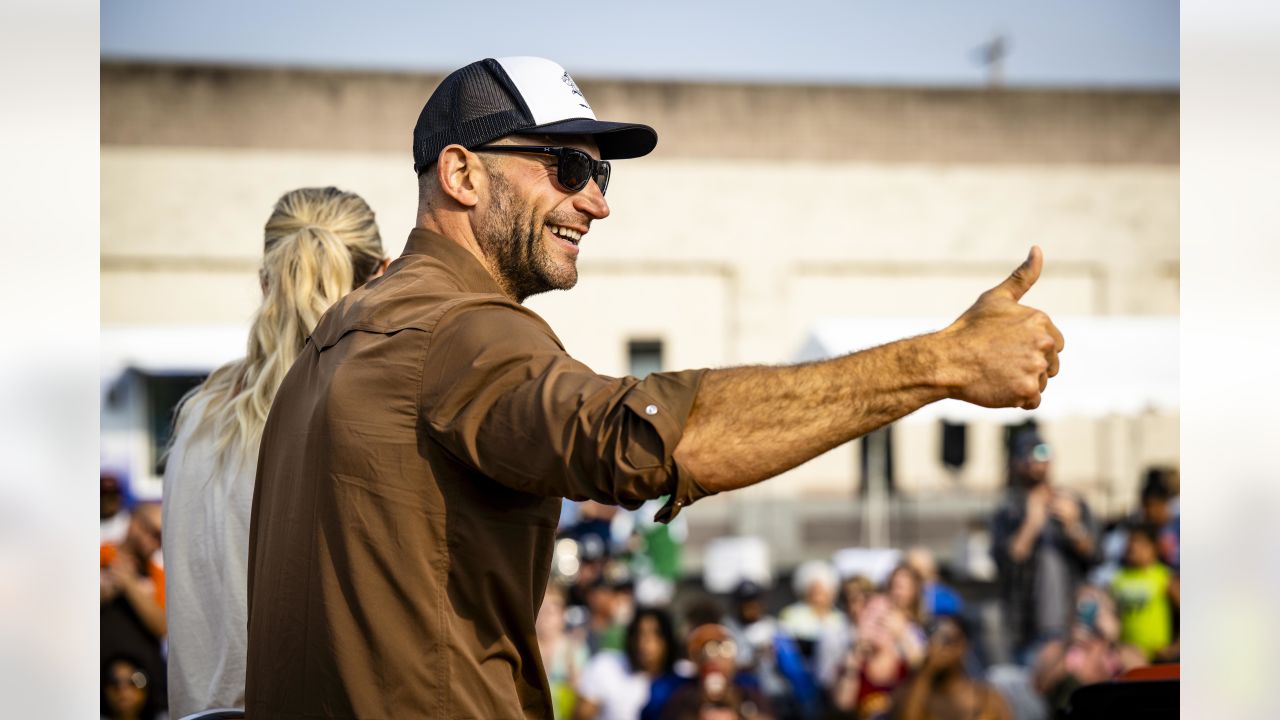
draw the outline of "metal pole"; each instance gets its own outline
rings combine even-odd
[[[868,489],[866,506],[864,510],[864,543],[867,547],[878,548],[885,548],[890,546],[888,519],[888,433],[882,429],[869,434],[863,439],[867,444],[867,473]]]

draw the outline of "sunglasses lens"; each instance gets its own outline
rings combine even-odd
[[[561,183],[568,189],[576,192],[582,190],[591,178],[592,158],[585,153],[574,150],[566,150],[559,159],[558,170],[558,176]]]
[[[602,196],[606,192],[610,177],[611,171],[611,167],[609,161],[600,161],[596,166],[596,172],[594,176],[596,183],[600,189]]]

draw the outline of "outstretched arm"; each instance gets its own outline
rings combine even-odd
[[[1017,303],[1038,278],[1043,262],[1039,247],[1033,247],[1028,257],[1005,281],[986,293],[947,329],[822,362],[783,367],[741,367],[710,371],[703,380],[675,455],[706,489],[715,492],[749,486],[794,467],[845,442],[865,434],[939,399],[956,398],[987,407],[1037,407],[1049,377],[1056,375],[1063,338],[1045,314]]]

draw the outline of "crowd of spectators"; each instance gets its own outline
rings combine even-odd
[[[684,585],[676,592],[642,592],[646,573],[654,567],[643,535],[628,512],[589,504],[565,513],[555,569],[537,626],[559,719],[723,720],[757,718],[926,720],[955,718],[1051,720],[1065,709],[1075,688],[1115,678],[1140,666],[1178,660],[1178,523],[1176,470],[1154,469],[1143,480],[1137,512],[1103,527],[1081,495],[1052,483],[1052,449],[1033,429],[1011,438],[1008,488],[988,523],[998,577],[989,592],[949,586],[932,551],[917,546],[899,554],[900,562],[884,576],[842,575],[824,559],[801,563],[790,576],[790,600],[779,601],[780,592],[745,579],[730,593],[716,595]],[[679,544],[664,536],[660,552],[679,557]]]
[[[1153,469],[1143,481],[1135,513],[1102,528],[1082,498],[1052,484],[1052,451],[1033,431],[1012,439],[1009,487],[989,523],[997,571],[995,617],[979,611],[983,598],[966,597],[945,582],[933,552],[918,546],[900,554],[900,563],[882,577],[840,574],[824,559],[803,563],[790,574],[790,600],[779,601],[780,591],[745,579],[730,593],[717,595],[679,585],[684,516],[670,526],[648,522],[649,515],[591,503],[566,503],[552,573],[535,626],[558,720],[896,719],[957,718],[1048,720],[1065,707],[1076,687],[1111,679],[1140,666],[1178,660],[1179,530],[1177,471]],[[164,583],[159,505],[131,500],[117,476],[102,474],[101,606],[103,718],[165,718]]]
[[[111,720],[151,720],[164,717],[167,705],[164,642],[167,632],[165,612],[165,583],[161,556],[162,528],[161,507],[157,502],[138,502],[129,493],[118,475],[104,472],[101,476],[100,602],[101,714]]]

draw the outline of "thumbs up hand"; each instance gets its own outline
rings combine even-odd
[[[1003,282],[982,294],[974,304],[950,326],[939,334],[947,339],[949,362],[945,364],[955,373],[947,379],[951,397],[986,407],[1017,407],[1032,409],[1038,407],[1049,378],[1056,376],[1059,368],[1058,355],[1064,348],[1063,336],[1045,313],[1018,303],[1039,278],[1043,264],[1043,256],[1039,246],[1033,246],[1025,261]]]

